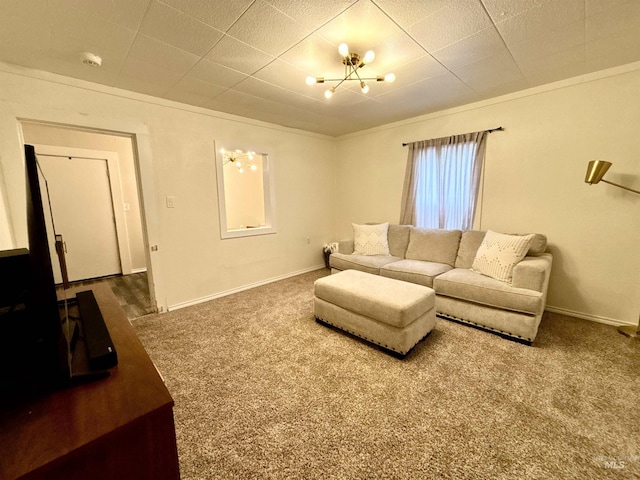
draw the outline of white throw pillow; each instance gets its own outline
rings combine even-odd
[[[388,234],[389,222],[381,224],[373,225],[364,225],[352,224],[354,232],[354,250],[353,254],[366,255],[390,255],[388,243]]]
[[[511,284],[512,280],[513,270],[516,264],[522,260],[528,251],[534,236],[533,234],[523,236],[502,234],[488,230],[477,252],[471,268],[472,271],[494,278],[503,282]]]

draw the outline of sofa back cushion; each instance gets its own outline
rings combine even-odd
[[[463,231],[461,237],[460,244],[455,264],[455,268],[471,268],[477,252],[486,234],[486,231],[472,230],[467,231]],[[534,235],[526,255],[529,256],[539,256],[545,253],[547,245],[547,239],[545,235],[537,233],[532,235]]]
[[[410,231],[409,243],[406,254],[406,259],[419,260],[446,264],[453,267],[456,260],[460,239],[462,231],[457,230],[422,229],[414,228]]]
[[[409,242],[409,238],[412,227],[411,225],[396,225],[390,224],[388,232],[388,243],[390,254],[395,257],[404,258],[406,253]]]
[[[476,255],[476,253],[484,238],[486,233],[485,231],[472,230],[462,231],[460,244],[455,263],[455,268],[471,268]]]

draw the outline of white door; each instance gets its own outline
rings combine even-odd
[[[46,187],[41,177],[41,188],[46,217],[51,221],[52,216],[56,234],[61,234],[65,245],[67,270],[70,281],[77,281],[122,273],[107,161],[106,159],[97,159],[51,156],[38,153],[37,157],[46,182]],[[59,261],[54,245],[53,230],[48,228],[49,239],[55,283],[62,283]],[[47,211],[50,203],[51,209]]]

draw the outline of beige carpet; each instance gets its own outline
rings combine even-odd
[[[614,327],[547,313],[533,347],[528,347],[470,327],[439,319],[433,332],[402,361],[356,339],[316,323],[312,313],[313,281],[329,271],[321,270],[166,314],[146,316],[134,322],[137,332],[164,377],[175,401],[175,418],[182,479],[326,479],[412,479],[435,478],[458,479],[563,479],[640,478],[640,344],[621,336]]]

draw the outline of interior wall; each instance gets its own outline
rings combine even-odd
[[[335,211],[335,141],[331,138],[180,104],[7,64],[0,64],[0,155],[5,181],[4,187],[17,246],[26,246],[26,221],[24,209],[24,175],[22,143],[17,127],[18,119],[25,119],[136,133],[142,185],[152,259],[159,305],[171,308],[264,282],[321,267],[323,263],[322,246],[333,238]],[[214,143],[218,137],[242,144],[250,143],[273,153],[270,159],[275,165],[275,183],[277,234],[220,240]],[[175,196],[175,208],[167,208],[166,196]]]
[[[505,131],[489,134],[483,180],[484,188],[476,222],[479,228],[507,232],[540,232],[546,234],[554,260],[548,298],[549,309],[605,322],[637,324],[640,306],[640,196],[603,183],[591,186],[583,182],[588,160],[599,159],[614,163],[605,178],[636,189],[640,188],[640,72],[635,66],[541,87],[517,94],[339,138],[337,150],[337,182],[338,208],[336,221],[337,239],[349,238],[352,234],[351,223],[382,221],[398,223],[407,152],[402,143],[504,126]]]
[[[129,210],[124,211],[131,260],[132,271],[141,271],[146,269],[146,262],[143,237],[142,223],[133,149],[130,138],[126,137],[94,133],[46,125],[23,122],[22,126],[25,143],[38,144],[117,152],[119,159],[120,182],[122,189],[122,200],[130,206]]]

